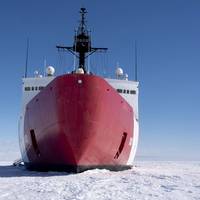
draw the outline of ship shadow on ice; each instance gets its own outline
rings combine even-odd
[[[41,177],[58,176],[64,176],[71,175],[74,173],[60,172],[55,172],[51,171],[43,172],[31,171],[27,170],[24,166],[5,165],[0,165],[0,178],[15,177]]]
[[[77,175],[77,173],[76,172],[72,172],[54,171],[34,171],[26,169],[24,165],[17,166],[11,165],[0,165],[0,178],[4,178],[13,177],[13,178],[18,177],[45,177],[58,176],[62,176]],[[95,172],[96,170],[99,171],[99,170],[103,172],[105,171],[105,170],[109,172],[113,172],[117,173],[118,172],[123,172],[121,171],[111,171],[107,169],[100,169],[94,168],[96,169],[92,169],[88,170],[78,173],[79,174],[86,172],[92,173],[91,172],[91,171]],[[131,169],[125,170],[122,171],[127,172],[128,172],[131,170],[133,174],[135,174],[134,169],[140,167],[136,165]]]

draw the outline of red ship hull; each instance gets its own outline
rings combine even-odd
[[[114,170],[128,169],[130,166],[126,165],[130,155],[133,136],[133,131],[134,127],[133,120],[133,109],[105,80],[97,76],[89,75],[71,74],[57,77],[29,102],[26,108],[24,126],[24,131],[25,147],[29,162],[25,162],[25,166],[30,169],[39,170],[59,170],[80,172],[87,169],[96,168],[106,168]]]

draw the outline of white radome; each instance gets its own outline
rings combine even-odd
[[[48,76],[53,76],[55,72],[55,70],[53,66],[49,66],[46,68],[46,72]]]
[[[35,70],[37,71],[34,71],[35,78],[36,77],[40,76],[39,75],[39,71]]]
[[[119,77],[123,76],[123,69],[119,67],[116,69],[116,76]]]
[[[128,74],[126,73],[124,77],[125,77],[125,80],[128,80]]]
[[[84,70],[82,68],[78,68],[77,70],[76,68],[76,73],[79,74],[84,74]]]

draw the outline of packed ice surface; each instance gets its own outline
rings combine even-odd
[[[28,199],[32,200],[41,199],[45,200],[50,199],[89,200],[107,200],[111,199],[128,200],[138,199],[145,200],[145,199],[180,200],[200,199],[200,162],[190,162],[186,163],[182,162],[158,162],[149,161],[145,162],[139,162],[130,170],[118,172],[113,172],[106,170],[91,170],[78,174],[73,174],[54,172],[30,172],[21,167],[13,167],[7,162],[0,162],[0,199],[7,199],[5,200],[14,199]]]
[[[35,200],[39,199],[46,200],[53,199],[57,200],[61,199],[72,200],[148,200],[200,200],[200,162],[190,162],[142,161],[137,161],[132,169],[119,172],[112,172],[108,170],[91,170],[78,174],[74,174],[54,172],[32,172],[28,171],[23,167],[13,167],[8,159],[13,157],[5,152],[5,156],[1,151],[0,164],[0,199],[11,200],[19,199],[22,200]]]

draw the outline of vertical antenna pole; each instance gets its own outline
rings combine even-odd
[[[76,69],[76,55],[74,53],[74,60],[73,67],[73,71],[77,70]],[[77,35],[77,31],[75,29],[75,53],[76,51],[76,43]]]
[[[29,49],[29,38],[27,38],[27,43],[26,56],[25,68],[25,72],[24,77],[26,78],[27,77],[28,65]]]
[[[88,59],[88,68],[87,73],[90,74],[90,57],[86,58]]]
[[[90,56],[88,56],[87,59],[88,63],[87,68],[87,73],[90,74]],[[88,52],[90,51],[89,47],[90,48],[88,43]],[[92,36],[90,35],[89,35],[90,37]]]
[[[47,65],[47,61],[45,56],[44,58],[44,72],[43,76],[45,77],[46,69]]]
[[[138,64],[137,51],[137,41],[135,41],[135,81],[138,81]]]

